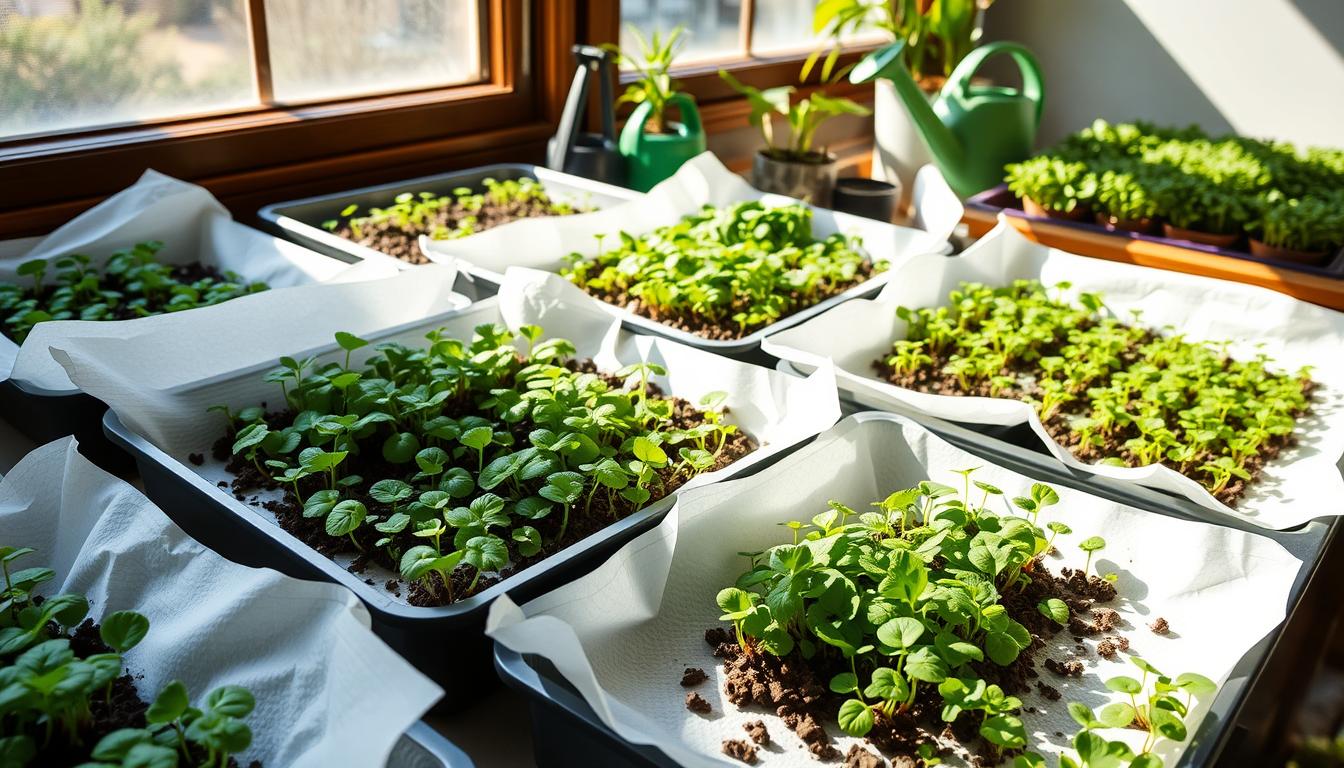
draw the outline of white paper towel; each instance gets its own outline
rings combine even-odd
[[[434,240],[421,236],[420,247],[429,259],[450,264],[456,259],[491,273],[497,282],[510,265],[556,272],[566,264],[565,257],[571,253],[596,254],[599,235],[605,235],[604,245],[611,247],[620,232],[642,234],[680,221],[684,216],[699,212],[705,204],[720,206],[758,199],[771,206],[799,203],[796,199],[760,192],[723,166],[714,154],[707,151],[684,164],[674,175],[657,185],[643,197],[599,211],[563,217],[540,217],[519,221],[460,240]],[[875,260],[885,260],[896,266],[915,254],[942,253],[957,217],[930,215],[929,220],[947,226],[946,231],[926,232],[814,207],[814,233],[820,238],[839,232],[860,237],[864,248]]]
[[[349,312],[337,302],[317,302],[301,324],[290,324],[283,333],[267,338],[268,320],[235,310],[228,326],[239,339],[267,342],[245,355],[257,365],[239,365],[243,352],[185,367],[180,361],[194,349],[197,336],[190,328],[179,334],[165,328],[144,339],[72,338],[53,352],[79,387],[109,405],[126,425],[206,480],[206,488],[227,504],[239,503],[214,485],[231,477],[222,464],[210,457],[210,447],[225,428],[218,413],[207,413],[208,406],[225,403],[233,409],[280,400],[278,385],[264,381],[261,374],[281,355],[318,355],[323,360],[339,360],[346,354],[331,341],[336,331],[346,330],[374,341],[424,346],[426,332],[442,327],[450,337],[469,339],[476,325],[496,322],[515,329],[524,324],[541,325],[547,337],[567,338],[576,345],[578,359],[591,357],[602,370],[611,371],[641,359],[661,363],[668,373],[653,379],[668,393],[696,403],[709,392],[727,391],[728,421],[738,425],[762,445],[733,466],[736,470],[830,427],[841,417],[833,377],[827,366],[805,380],[691,348],[668,340],[624,332],[616,312],[596,305],[566,280],[547,272],[511,269],[498,297],[434,317],[410,313],[410,321],[382,334],[351,329]],[[416,285],[445,267],[431,266],[404,272],[396,279],[359,285],[359,303],[384,320],[404,308],[388,285],[396,282]],[[727,470],[700,475],[682,488],[714,482]],[[372,353],[372,344],[351,355],[355,365]],[[203,466],[187,462],[191,453],[206,455]],[[347,286],[320,286],[310,289],[330,294]],[[249,511],[273,520],[269,510],[247,505]],[[218,314],[228,311],[230,303],[211,310]],[[263,501],[273,496],[256,494]],[[198,316],[210,321],[204,310]]]
[[[92,465],[77,452],[73,438],[64,438],[33,451],[0,481],[0,527],[6,545],[35,547],[23,565],[52,567],[59,576],[39,589],[46,596],[71,591],[88,596],[94,619],[116,610],[135,610],[150,619],[148,636],[126,655],[126,667],[135,677],[142,698],[151,701],[166,682],[180,678],[196,703],[217,686],[232,684],[247,686],[256,696],[257,708],[248,719],[254,742],[239,763],[260,759],[267,767],[382,766],[395,742],[442,694],[442,690],[406,663],[371,632],[368,611],[351,593],[337,586],[297,580],[267,569],[248,568],[228,561],[189,538],[137,490]]]
[[[1167,491],[1192,500],[1215,512],[1269,528],[1287,529],[1316,517],[1344,514],[1338,500],[1344,496],[1344,481],[1338,467],[1344,450],[1344,314],[1254,286],[1078,256],[1029,241],[1009,225],[1003,223],[957,258],[917,257],[896,270],[886,288],[875,300],[854,300],[766,339],[763,350],[804,370],[822,360],[833,362],[841,391],[871,407],[905,406],[950,421],[999,425],[1028,423],[1052,453],[1070,467]],[[1047,435],[1031,405],[1014,399],[934,395],[904,389],[878,379],[871,363],[890,353],[892,341],[905,335],[905,323],[896,317],[896,306],[916,308],[945,305],[948,293],[965,280],[1003,286],[1015,279],[1036,279],[1047,285],[1069,281],[1071,295],[1081,291],[1100,292],[1106,307],[1123,319],[1131,309],[1142,310],[1141,324],[1155,328],[1170,326],[1192,340],[1231,341],[1230,354],[1243,359],[1265,351],[1279,369],[1292,372],[1305,365],[1313,366],[1312,377],[1320,384],[1313,413],[1299,422],[1296,432],[1299,444],[1266,467],[1260,479],[1233,509],[1215,499],[1199,483],[1161,465],[1136,468],[1084,464]]]
[[[722,695],[722,671],[703,639],[703,630],[722,625],[714,596],[744,571],[745,560],[737,554],[789,542],[782,521],[809,519],[834,499],[857,509],[925,479],[961,486],[955,471],[980,466],[974,477],[1002,488],[1008,496],[1025,495],[1031,480],[966,454],[900,416],[870,413],[846,419],[814,442],[754,476],[684,493],[663,524],[628,544],[594,572],[518,608],[505,597],[493,604],[486,633],[513,651],[547,657],[615,732],[631,742],[656,746],[685,767],[739,765],[719,753],[722,740],[744,738],[743,723],[763,717],[776,747],[760,751],[764,766],[815,766],[815,761],[774,714],[736,709]],[[1061,499],[1040,521],[1065,520],[1075,533],[1055,540],[1061,556],[1046,559],[1051,571],[1084,564],[1077,542],[1092,535],[1103,535],[1108,545],[1093,561],[1094,571],[1117,573],[1119,598],[1108,605],[1118,611],[1132,650],[1168,674],[1197,671],[1222,684],[1240,657],[1284,618],[1288,593],[1301,563],[1273,540],[1236,530],[1164,517],[1056,486]],[[1127,660],[1107,661],[1089,653],[1083,677],[1063,679],[1042,670],[1042,680],[1062,691],[1063,699],[1051,703],[1035,692],[1020,698],[1040,712],[1022,714],[1033,749],[1057,754],[1076,729],[1065,704],[1076,700],[1098,709],[1113,697],[1101,682],[1112,676],[1137,672]],[[711,702],[714,712],[706,718],[686,711],[679,674],[690,665],[709,671],[711,680],[695,689]],[[1064,660],[1075,642],[1062,631],[1042,655]],[[1145,626],[1159,616],[1168,619],[1172,631],[1166,636],[1153,635]],[[1186,720],[1192,734],[1213,697],[1205,697]],[[1158,751],[1170,766],[1185,747],[1167,742]],[[1107,731],[1109,738],[1141,739],[1142,733]],[[857,739],[835,739],[843,753]],[[841,732],[833,722],[826,727],[833,737]]]
[[[367,279],[394,274],[396,270],[380,264],[355,267],[232,221],[226,209],[206,189],[148,170],[135,184],[81,214],[47,236],[0,243],[0,282],[28,283],[32,278],[16,276],[18,265],[33,259],[53,259],[76,253],[88,256],[99,266],[113,253],[152,239],[165,244],[155,257],[164,264],[200,263],[237,273],[251,282],[265,282],[275,290],[336,279]],[[45,347],[70,329],[68,322],[43,324],[19,346],[0,335],[0,373],[31,387],[65,393],[72,392],[70,382],[50,360]],[[165,315],[131,321],[100,321],[104,334],[123,334],[122,323],[153,324]]]

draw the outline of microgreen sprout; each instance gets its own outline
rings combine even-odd
[[[668,372],[662,365],[645,360],[608,374],[591,372],[574,359],[575,345],[563,339],[545,338],[540,326],[522,326],[515,331],[487,323],[467,342],[437,330],[427,333],[425,348],[375,343],[339,332],[332,362],[286,358],[264,378],[278,385],[287,410],[267,415],[261,408],[219,409],[229,421],[232,468],[255,470],[247,488],[277,488],[309,524],[300,529],[325,551],[350,551],[399,573],[404,581],[417,585],[411,596],[416,603],[445,604],[479,592],[489,575],[563,548],[574,541],[576,518],[584,520],[583,533],[636,511],[718,464],[724,452],[734,459],[752,447],[724,417],[722,392],[705,396],[703,412],[662,395],[655,381]]]

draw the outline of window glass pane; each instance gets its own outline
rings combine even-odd
[[[166,118],[254,104],[255,99],[243,0],[0,0],[0,138]]]
[[[756,53],[792,49],[813,49],[825,44],[825,37],[812,34],[812,19],[815,0],[755,0],[752,43]]]
[[[274,96],[280,102],[304,101],[472,82],[482,78],[478,0],[265,0]]]
[[[619,43],[626,54],[638,58],[640,48],[626,25],[633,25],[647,37],[655,30],[667,33],[680,24],[687,29],[676,63],[741,54],[739,26],[742,0],[621,0],[622,28]]]

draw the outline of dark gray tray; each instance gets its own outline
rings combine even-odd
[[[1268,728],[1257,728],[1253,720],[1266,718],[1265,707],[1251,706],[1249,693],[1254,686],[1257,698],[1275,704],[1292,698],[1294,674],[1265,675],[1266,667],[1286,661],[1274,653],[1283,646],[1287,654],[1302,636],[1321,632],[1313,617],[1315,604],[1333,600],[1334,581],[1325,565],[1335,559],[1338,519],[1317,520],[1290,531],[1269,531],[1233,520],[1224,525],[1275,540],[1303,562],[1290,592],[1287,618],[1243,656],[1217,694],[1179,763],[1178,768],[1218,765],[1245,765],[1246,752],[1264,746],[1255,742],[1273,735]],[[580,694],[544,659],[519,654],[496,643],[494,662],[504,682],[527,697],[532,718],[535,754],[539,768],[567,768],[619,766],[661,767],[677,765],[660,750],[621,739],[603,724]],[[954,445],[998,465],[1040,481],[1069,487],[1131,506],[1180,519],[1208,522],[1199,505],[1152,490],[1070,470],[1049,456],[1017,447],[952,423],[917,414],[902,414]]]
[[[473,768],[474,764],[466,754],[423,721],[417,721],[394,746],[386,763],[386,768]]]
[[[413,266],[396,258],[341,237],[322,228],[322,222],[340,218],[339,212],[353,203],[365,211],[372,207],[386,206],[397,194],[409,191],[444,195],[459,187],[480,188],[487,177],[503,181],[531,178],[541,181],[550,195],[572,202],[585,202],[598,208],[605,208],[642,196],[639,192],[524,163],[493,165],[427,176],[268,205],[259,210],[257,215],[269,231],[319,252],[347,262],[366,260],[383,261],[404,269]],[[498,280],[482,280],[475,273],[463,272],[458,278],[454,289],[474,299],[485,298],[497,292]]]

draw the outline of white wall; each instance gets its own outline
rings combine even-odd
[[[1007,39],[1026,43],[1038,56],[1046,77],[1047,104],[1039,144],[1045,145],[1099,117],[1114,121],[1141,119],[1172,125],[1199,124],[1212,133],[1231,130],[1245,135],[1280,138],[1303,144],[1344,147],[1344,0],[998,0],[986,14],[986,39]],[[1016,82],[1003,60],[990,65],[990,73],[1001,82]]]

